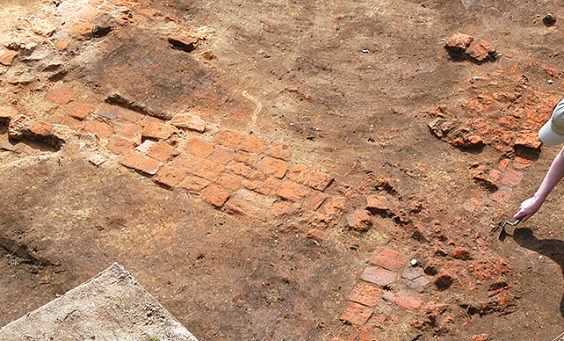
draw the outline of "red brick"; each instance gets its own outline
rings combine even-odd
[[[125,108],[117,107],[119,108],[118,113],[118,117],[128,122],[137,123],[139,122],[146,116],[142,114]]]
[[[334,197],[325,202],[325,203],[322,208],[323,211],[327,214],[333,216],[340,216],[344,210],[345,208],[346,203],[346,199],[342,197]]]
[[[258,167],[258,169],[267,175],[272,175],[277,178],[282,179],[284,176],[288,167],[288,163],[284,161],[277,159],[266,157],[261,162]]]
[[[292,155],[291,150],[289,146],[285,145],[276,144],[266,149],[263,154],[268,156],[286,161],[290,161]]]
[[[230,192],[218,186],[214,185],[210,185],[203,190],[203,195],[202,200],[215,206],[219,208],[223,206],[230,196]]]
[[[308,231],[307,236],[309,238],[311,238],[319,240],[325,240],[327,237],[327,233],[321,230],[315,229],[311,229],[313,230]]]
[[[298,164],[294,166],[288,171],[287,177],[291,180],[301,184],[308,185],[309,179],[311,173],[311,169],[308,167],[302,164]]]
[[[114,136],[112,136],[108,142],[107,147],[109,150],[117,154],[122,154],[128,151],[133,149],[133,143],[130,141],[126,139],[120,137]]]
[[[305,185],[309,186],[320,191],[324,191],[331,183],[333,181],[333,177],[321,172],[315,171],[304,165],[298,164],[290,169],[287,175],[289,179],[299,183]]]
[[[310,195],[311,193],[311,189],[290,181],[286,181],[280,186],[276,193],[279,196],[284,199],[294,201],[302,199]]]
[[[421,276],[417,278],[416,278],[409,282],[408,281],[408,286],[412,289],[413,289],[419,292],[423,292],[431,282],[431,280],[429,276]]]
[[[259,153],[263,151],[264,140],[260,138],[253,136],[247,136],[242,142],[239,147],[239,149],[243,151],[255,153]]]
[[[375,284],[379,286],[384,287],[389,285],[396,281],[397,277],[396,273],[385,269],[380,267],[366,267],[361,276],[361,279],[367,282]]]
[[[59,88],[49,91],[46,97],[47,100],[56,104],[68,104],[76,92],[75,90],[69,87],[63,86],[59,87]]]
[[[29,130],[30,136],[33,139],[42,139],[50,137],[52,134],[52,130],[53,126],[50,124],[45,122],[39,121],[34,123],[30,126]]]
[[[420,307],[423,302],[422,298],[416,295],[414,295],[404,291],[401,291],[396,294],[395,298],[394,303],[403,308],[407,310],[412,310],[410,311],[416,310]]]
[[[121,107],[114,105],[105,105],[98,111],[98,116],[100,116],[113,120],[119,117],[120,113],[122,109]]]
[[[358,282],[349,296],[347,300],[354,302],[370,307],[372,307],[376,304],[380,297],[382,290],[376,286],[363,282]]]
[[[264,176],[259,172],[249,167],[248,167],[241,163],[236,163],[229,166],[228,169],[235,174],[238,175],[242,176],[252,181],[257,180],[261,180]]]
[[[259,160],[259,158],[258,154],[248,152],[239,150],[234,153],[234,159],[236,162],[240,162],[245,164],[251,167],[256,168],[256,166]]]
[[[147,151],[146,155],[159,161],[165,162],[171,158],[175,155],[175,147],[174,147],[163,141],[160,141],[151,146],[151,148]]]
[[[358,326],[364,325],[370,318],[373,314],[373,310],[369,307],[353,302],[347,302],[347,306],[343,314],[341,315],[340,320],[345,321]]]
[[[307,205],[310,209],[314,211],[318,209],[323,203],[328,196],[326,194],[319,192],[316,194],[308,201]]]
[[[241,184],[240,180],[236,177],[228,174],[223,174],[216,182],[216,184],[231,191],[235,191],[240,188],[240,184]]]
[[[516,157],[513,165],[515,169],[522,170],[527,168],[531,166],[532,165],[532,161],[521,157]]]
[[[70,116],[77,119],[82,120],[86,117],[92,112],[93,108],[90,104],[79,102],[73,102],[68,105],[67,110]]]
[[[187,144],[185,150],[188,153],[201,158],[206,158],[210,156],[214,151],[214,150],[213,146],[206,142],[197,138],[192,138]]]
[[[177,158],[179,167],[181,167],[187,171],[187,172],[211,181],[216,182],[222,174],[225,168],[224,166],[213,161],[196,157],[191,155],[186,154],[181,156]]]
[[[95,134],[101,137],[106,138],[110,137],[112,135],[113,131],[111,127],[107,124],[102,122],[96,121],[91,121],[93,122],[86,123],[84,126],[83,130],[90,133]]]
[[[244,181],[243,183],[244,187],[252,191],[255,191],[259,186],[261,182],[262,181],[256,180],[252,181]]]
[[[208,158],[208,159],[224,165],[226,165],[233,160],[233,151],[229,149],[223,147],[219,147],[215,149],[215,150]]]
[[[511,186],[515,186],[519,184],[522,180],[523,178],[523,173],[515,170],[507,169],[507,170],[503,172],[501,178],[500,182],[505,185]]]
[[[244,135],[238,132],[237,132],[226,130],[217,133],[214,137],[214,142],[231,148],[236,149],[241,143],[243,141]]]
[[[397,272],[403,269],[405,265],[406,261],[406,256],[399,252],[394,250],[380,247],[376,248],[371,257],[369,262],[373,265],[375,265],[391,271]]]
[[[142,155],[134,151],[127,151],[122,157],[119,162],[121,164],[127,167],[135,169],[148,174],[152,175],[156,174],[162,163],[149,157]]]
[[[271,177],[259,184],[255,190],[257,192],[264,195],[271,196],[275,195],[277,190],[280,186],[280,181],[277,180]]]
[[[139,127],[137,124],[131,123],[118,123],[114,125],[114,127],[115,133],[121,136],[131,139],[135,139],[139,140]]]
[[[393,209],[393,205],[389,199],[385,196],[381,195],[372,195],[366,197],[367,203],[366,208],[369,210],[373,210],[379,212],[386,212]]]
[[[355,230],[360,231],[364,231],[372,226],[372,220],[371,216],[369,212],[363,209],[359,209],[352,212],[346,217],[347,223],[349,227]]]
[[[445,45],[450,48],[454,48],[463,51],[467,49],[470,44],[473,40],[473,37],[469,35],[462,33],[459,32],[450,37],[447,41]]]
[[[166,139],[171,136],[175,129],[172,125],[167,124],[163,123],[149,122],[144,127],[142,132],[142,136],[146,138],[161,139]]]
[[[178,162],[173,161],[169,164],[164,166],[159,170],[154,179],[157,183],[163,184],[169,187],[178,187],[184,178],[188,175],[187,171],[183,168],[178,166]]]
[[[473,41],[472,41],[465,52],[469,56],[474,59],[480,62],[484,61],[492,56],[495,56],[496,50],[491,43],[480,38],[477,38]]]
[[[196,176],[188,175],[179,183],[178,187],[184,188],[185,189],[189,192],[194,194],[198,194],[205,188],[210,184],[210,182],[202,178]]]
[[[93,23],[87,22],[76,22],[71,25],[69,33],[72,37],[76,38],[80,38],[84,36],[88,36],[92,34],[94,30],[95,27]]]

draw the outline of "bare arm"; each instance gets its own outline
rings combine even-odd
[[[548,195],[556,185],[564,176],[564,147],[554,159],[543,181],[534,196],[522,202],[518,211],[514,216],[514,218],[522,218],[523,222],[527,220],[539,210]]]

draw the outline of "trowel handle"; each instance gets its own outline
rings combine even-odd
[[[509,222],[507,222],[508,225],[515,226],[519,224],[521,222],[522,218],[520,218],[516,219],[513,223]]]

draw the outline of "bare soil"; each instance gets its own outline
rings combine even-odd
[[[558,186],[537,215],[499,240],[499,223],[511,219],[521,201],[533,194],[559,148],[542,146],[533,134],[550,116],[550,109],[564,93],[563,31],[564,6],[557,0],[539,2],[462,0],[339,1],[135,1],[37,1],[4,1],[0,23],[1,51],[18,51],[12,63],[0,64],[0,107],[55,127],[69,127],[73,133],[58,135],[62,144],[35,132],[17,135],[14,115],[0,119],[0,143],[21,143],[15,151],[5,145],[0,152],[0,327],[88,280],[114,262],[119,262],[199,340],[550,340],[563,333],[562,218],[564,189]],[[115,105],[146,117],[171,118],[175,113],[194,107],[209,126],[202,138],[210,142],[215,133],[227,129],[289,146],[294,161],[335,178],[324,194],[347,199],[344,211],[323,227],[303,210],[276,216],[260,202],[242,214],[225,205],[213,206],[191,191],[157,184],[148,175],[120,165],[120,155],[107,151],[110,138],[87,123],[105,123],[115,132],[125,126],[107,115],[106,105]],[[381,297],[369,320],[358,325],[342,319],[349,297],[377,246],[397,250],[422,269],[431,281],[418,295],[424,303],[412,310]],[[490,42],[497,50],[497,59],[481,63],[453,57],[443,46],[458,31]],[[345,219],[355,210],[364,209],[369,195],[385,195],[396,205],[386,213],[371,212],[370,227],[359,233]],[[68,101],[61,100],[63,86],[74,91],[71,103],[89,103],[93,112],[82,121],[69,116]],[[170,43],[174,34],[192,38],[191,48]],[[166,142],[177,147],[190,135],[179,134]],[[401,293],[403,283],[381,288],[383,292]],[[550,28],[542,20],[548,12],[558,19]],[[132,144],[139,145],[147,137],[135,135]],[[90,5],[95,15],[80,11]]]

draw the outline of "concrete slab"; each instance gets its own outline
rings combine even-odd
[[[116,263],[91,280],[79,286],[36,310],[5,326],[0,331],[0,340],[8,341],[15,340],[130,340],[163,341],[167,340],[184,341],[198,341],[195,337],[183,326],[119,264]]]

